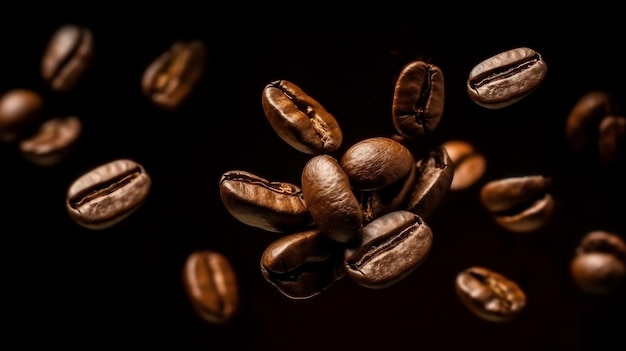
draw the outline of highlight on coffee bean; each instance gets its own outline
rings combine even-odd
[[[500,273],[488,268],[481,266],[473,266],[462,271],[457,274],[455,282],[455,290],[462,304],[472,313],[476,316],[484,320],[492,322],[508,322],[513,320],[519,316],[525,308],[527,299],[526,294],[522,288],[513,280]]]
[[[476,64],[470,71],[466,84],[466,89],[470,99],[480,106],[490,109],[500,109],[511,105],[523,99],[539,88],[543,82],[547,73],[547,65],[541,54],[528,47],[518,47],[494,55]]]
[[[573,280],[576,285],[583,293],[592,294],[606,294],[614,292],[626,282],[626,243],[621,236],[613,232],[602,230],[593,230],[585,235],[581,240],[570,263],[570,273]]]
[[[148,197],[152,183],[151,178],[142,165],[133,160],[127,159],[117,159],[96,167],[81,175],[70,184],[66,193],[65,208],[72,219],[78,224],[86,228],[94,230],[100,230],[109,228],[125,219],[140,208]]]

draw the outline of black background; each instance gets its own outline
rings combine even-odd
[[[572,154],[564,141],[564,121],[575,102],[589,90],[606,90],[624,102],[624,40],[616,22],[584,27],[573,21],[566,27],[535,23],[520,26],[504,16],[478,28],[447,30],[420,22],[344,26],[285,20],[241,28],[234,21],[224,26],[196,16],[165,19],[157,17],[115,18],[93,11],[86,14],[1,23],[3,50],[0,60],[0,92],[24,87],[41,93],[46,103],[46,117],[73,113],[81,119],[84,130],[79,146],[63,163],[51,168],[38,167],[23,159],[14,144],[0,145],[2,197],[2,256],[4,340],[27,348],[37,346],[89,349],[100,347],[132,347],[177,350],[240,349],[256,350],[385,349],[454,349],[476,346],[484,350],[601,350],[621,341],[626,314],[624,293],[590,297],[577,290],[567,268],[579,239],[590,230],[605,229],[625,236],[623,178],[586,157]],[[263,279],[258,264],[264,248],[280,235],[249,227],[235,220],[222,205],[218,189],[219,175],[230,169],[248,170],[267,179],[299,183],[302,168],[310,156],[297,152],[277,137],[263,115],[260,96],[264,85],[276,79],[290,80],[319,101],[337,118],[345,135],[341,152],[361,139],[393,133],[390,113],[395,79],[404,65],[418,58],[438,65],[444,73],[446,93],[444,117],[428,143],[435,146],[451,138],[469,141],[488,158],[488,170],[474,187],[449,194],[428,221],[435,235],[431,255],[410,277],[381,291],[361,287],[346,278],[312,299],[290,300]],[[72,222],[64,209],[65,191],[74,179],[91,168],[117,158],[131,158],[144,165],[154,183],[147,203],[125,221],[107,230],[91,231]],[[467,75],[475,64],[496,53],[524,45],[541,52],[549,68],[546,79],[538,91],[515,105],[499,110],[487,110],[471,102],[465,90]],[[496,226],[477,201],[480,186],[491,179],[524,174],[552,176],[557,207],[553,220],[546,228],[531,234],[514,234]],[[181,272],[187,255],[201,249],[217,250],[229,257],[238,276],[242,304],[236,317],[228,325],[213,325],[200,319],[192,309],[183,290]],[[177,39],[203,39],[210,53],[206,72],[190,99],[176,112],[161,111],[140,93],[140,80],[146,66]],[[517,281],[529,296],[525,311],[514,321],[498,324],[477,319],[462,306],[454,293],[454,278],[459,271],[473,265],[485,265]],[[96,59],[78,89],[66,94],[51,92],[38,73],[41,55],[53,31],[67,22],[90,26],[96,43]]]

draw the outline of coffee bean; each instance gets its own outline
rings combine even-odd
[[[278,80],[265,85],[262,95],[262,104],[264,113],[271,126],[281,139],[300,152],[313,155],[322,154],[331,154],[341,147],[343,139],[343,133],[335,117],[330,113],[316,100],[293,83],[285,80]]]
[[[430,227],[417,215],[411,212],[399,210],[389,213],[377,218],[362,228],[359,237],[359,241],[354,245],[347,247],[344,254],[347,276],[361,286],[374,289],[385,288],[395,284],[405,278],[417,268],[427,257],[431,249],[433,237]]]
[[[485,320],[495,322],[506,322],[518,317],[525,307],[526,303],[526,294],[516,282],[499,273],[484,267],[475,266],[462,271],[457,275],[455,283],[455,289],[462,303],[466,307],[475,315]]]
[[[511,231],[520,233],[536,231],[547,225],[551,219],[554,211],[554,200],[550,192],[551,179],[540,175],[530,175],[505,178],[491,181],[484,185],[480,193],[480,200],[489,213],[491,213],[498,224]]]
[[[202,250],[191,253],[186,260],[183,272],[183,282],[185,290],[195,312],[205,321],[216,324],[225,324],[230,322],[239,310],[240,298],[239,288],[236,273],[230,261],[224,254],[211,250]]]
[[[13,89],[4,93],[0,98],[0,141],[7,143],[12,143],[17,141],[28,134],[28,130],[34,127],[39,122],[43,115],[44,107],[44,101],[40,94],[32,90],[26,89]]]
[[[141,87],[144,94],[156,105],[167,110],[174,110],[180,107],[190,96],[198,84],[206,68],[207,62],[207,50],[203,42],[198,40],[184,41],[180,40],[173,43],[171,47],[160,55],[148,66],[144,72],[141,83]]]
[[[420,138],[434,131],[438,125],[443,114],[445,93],[444,88],[444,75],[438,66],[417,60],[407,64],[402,70],[395,84],[392,105],[392,121],[397,132],[406,137],[413,138]]]
[[[220,196],[227,210],[237,219],[245,224],[273,232],[289,232],[312,227],[312,220],[304,200],[301,188],[297,185],[286,182],[276,182],[270,181],[246,171],[232,170],[224,173],[221,177],[219,183]]]
[[[151,185],[151,179],[143,166],[134,161],[126,159],[119,159],[98,166],[78,177],[68,188],[65,207],[72,219],[80,225],[89,229],[99,230],[108,228],[120,222],[134,212],[146,201]]]
[[[570,264],[570,272],[576,285],[585,293],[600,294],[609,293],[615,291],[624,281],[626,277],[626,244],[622,238],[614,233],[601,230],[597,230],[588,233],[584,236],[576,250],[575,255]]]
[[[598,156],[600,161],[604,166],[609,167],[615,166],[622,163],[626,158],[626,117],[620,116],[608,116],[604,117],[599,126],[598,137]]]
[[[415,184],[410,195],[408,204],[406,209],[417,214],[423,219],[427,219],[436,209],[448,193],[454,176],[452,163],[446,150],[442,145],[433,149],[424,157],[416,161],[415,165],[417,177]]]
[[[402,209],[415,186],[417,172],[416,167],[412,167],[408,174],[386,187],[374,190],[353,190],[361,205],[363,212],[363,222],[366,224],[383,215],[390,212]]]
[[[482,61],[473,67],[467,79],[466,88],[470,98],[478,105],[491,109],[497,109],[509,106],[525,98],[537,89],[542,83],[547,73],[547,66],[542,56],[534,50],[526,47],[520,47],[499,53]]]
[[[368,138],[356,143],[346,150],[340,161],[340,165],[348,177],[352,187],[357,190],[376,190],[386,187],[407,175],[414,168],[415,162],[412,153],[405,147],[401,144],[390,138],[380,137]]]
[[[286,296],[293,299],[306,299],[317,295],[326,290],[338,280],[345,276],[343,264],[343,246],[327,237],[317,229],[313,229],[286,235],[272,242],[263,252],[260,264],[262,274],[264,278]]]
[[[20,151],[31,163],[41,166],[52,166],[57,164],[62,161],[77,143],[82,131],[82,125],[80,119],[74,116],[68,116],[64,117],[56,117],[48,120],[41,124],[36,133],[22,140],[19,144]]]
[[[45,50],[41,63],[41,73],[44,79],[54,91],[63,92],[69,91],[77,86],[92,63],[94,55],[94,42],[91,30],[81,25],[68,24],[60,27],[52,36]]]
[[[363,214],[359,203],[352,190],[348,177],[335,158],[329,155],[315,155],[304,166],[301,179],[303,198],[316,225],[324,234],[337,241],[345,243],[356,237],[363,224]]]
[[[475,149],[473,145],[463,140],[449,140],[442,144],[446,150],[452,163],[454,174],[450,188],[451,191],[457,191],[466,189],[477,183],[481,179],[485,173],[487,165],[486,159],[479,151]]]

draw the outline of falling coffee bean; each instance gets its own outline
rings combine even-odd
[[[231,321],[239,310],[240,294],[236,273],[230,261],[224,254],[211,250],[202,250],[191,253],[187,258],[183,271],[183,284],[188,297],[196,313],[205,321],[216,324],[225,324]]]
[[[505,178],[491,181],[483,186],[480,193],[480,200],[488,212],[492,214],[496,222],[505,229],[515,232],[523,233],[536,231],[546,226],[551,220],[554,210],[554,199],[550,192],[551,184],[551,179],[540,175],[530,175]]]
[[[502,52],[484,60],[473,67],[467,80],[466,88],[470,98],[478,105],[491,109],[500,109],[511,105],[521,100],[531,94],[542,84],[547,72],[547,66],[542,56],[534,50],[526,47],[521,47]]]
[[[615,233],[599,230],[590,232],[584,236],[576,250],[575,255],[570,264],[570,272],[576,285],[584,292],[598,294],[608,293],[616,290],[626,279],[626,244],[622,238]]]

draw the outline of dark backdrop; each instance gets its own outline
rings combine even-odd
[[[0,145],[2,197],[2,259],[4,340],[24,345],[85,349],[128,346],[177,350],[243,349],[254,350],[387,349],[456,349],[474,345],[484,350],[501,350],[506,344],[512,350],[597,350],[622,341],[625,306],[623,294],[588,296],[578,291],[569,277],[568,265],[578,240],[590,230],[605,229],[625,235],[623,179],[570,152],[564,141],[564,122],[572,106],[583,93],[597,89],[613,92],[624,102],[623,36],[611,22],[591,27],[572,20],[566,27],[538,23],[507,31],[513,20],[502,17],[488,27],[446,30],[419,20],[404,23],[346,26],[273,20],[261,25],[221,24],[199,18],[144,16],[132,20],[91,13],[1,23],[0,92],[19,87],[39,91],[46,101],[46,115],[76,114],[85,126],[79,148],[55,168],[42,168],[26,162],[13,145]],[[218,193],[218,177],[227,170],[242,169],[270,179],[299,183],[302,167],[310,157],[294,150],[276,136],[263,115],[260,96],[264,85],[278,78],[292,81],[324,105],[339,121],[345,136],[342,150],[365,138],[393,133],[390,114],[394,82],[402,66],[415,59],[429,60],[444,71],[446,94],[444,117],[428,142],[435,146],[449,139],[467,139],[488,158],[488,171],[473,188],[449,194],[428,221],[435,235],[431,255],[412,275],[394,286],[380,290],[365,289],[345,278],[318,296],[305,300],[289,300],[262,278],[258,264],[263,251],[278,235],[249,227],[235,220],[223,207]],[[89,231],[72,222],[64,208],[65,192],[73,179],[95,166],[118,158],[131,158],[143,164],[154,180],[152,191],[146,204],[121,224],[103,231]],[[473,103],[466,94],[465,81],[472,66],[489,56],[519,46],[528,46],[543,54],[549,72],[540,90],[518,103],[502,110],[487,110]],[[553,177],[557,211],[548,227],[533,234],[514,234],[497,227],[478,202],[479,186],[495,178],[533,173]],[[181,272],[186,256],[199,249],[214,249],[228,256],[237,272],[241,298],[240,311],[229,325],[211,325],[196,316],[184,294]],[[139,85],[144,68],[176,39],[203,39],[210,53],[207,71],[191,98],[176,113],[159,110],[140,93]],[[472,265],[485,265],[517,281],[528,295],[527,309],[516,321],[500,324],[483,321],[470,314],[459,302],[453,289],[456,273]],[[78,90],[62,95],[50,91],[39,76],[40,57],[53,31],[66,22],[89,25],[96,41],[96,58]]]

